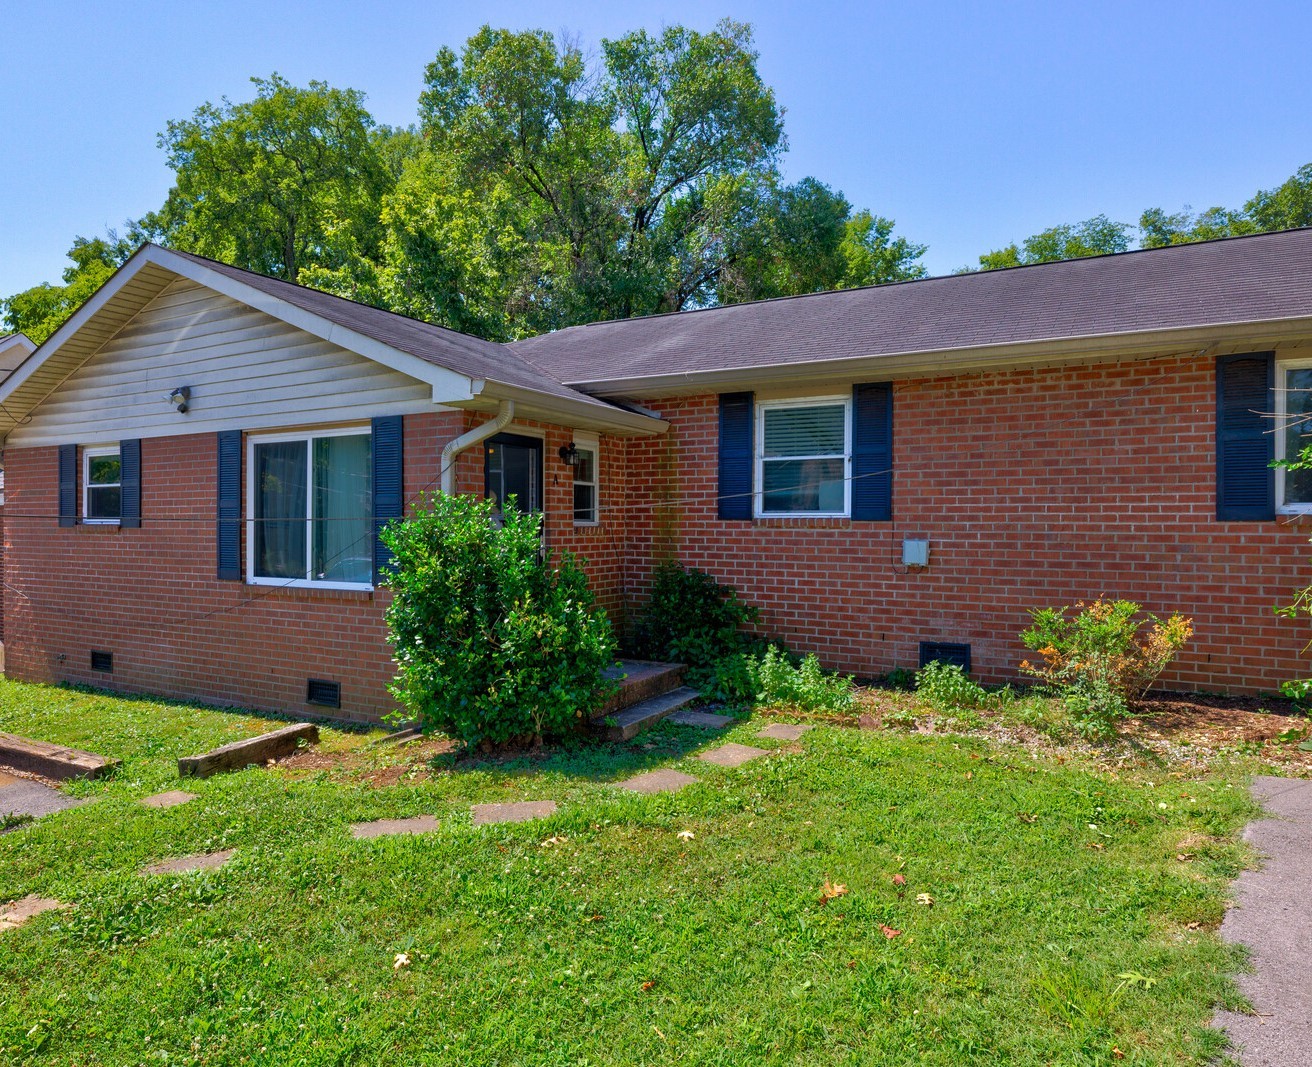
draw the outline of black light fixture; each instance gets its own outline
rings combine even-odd
[[[179,414],[186,414],[189,409],[190,393],[189,387],[185,386],[181,386],[174,389],[166,399],[168,403],[174,407]]]
[[[580,454],[575,444],[572,440],[568,445],[561,446],[558,453],[563,464],[571,468],[577,467],[580,461]]]

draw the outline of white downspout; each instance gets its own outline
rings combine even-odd
[[[442,450],[440,465],[441,477],[441,491],[449,496],[455,493],[455,460],[459,453],[499,432],[513,420],[515,407],[513,400],[501,400],[496,416],[490,421],[476,427],[447,443]]]

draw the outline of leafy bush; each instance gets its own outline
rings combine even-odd
[[[652,593],[635,629],[635,648],[638,653],[649,658],[686,664],[695,671],[709,669],[726,657],[744,651],[753,638],[741,628],[756,621],[758,614],[755,608],[742,602],[733,587],[721,584],[707,572],[671,561],[657,567],[653,576]]]
[[[1077,604],[1073,615],[1068,608],[1032,610],[1033,625],[1021,634],[1024,645],[1043,656],[1042,664],[1021,663],[1021,669],[1041,680],[1047,688],[1062,698],[1078,730],[1089,736],[1109,735],[1116,721],[1128,716],[1130,703],[1141,697],[1193,633],[1192,622],[1175,612],[1165,622],[1150,614],[1142,614],[1138,605],[1126,600],[1108,601],[1099,599],[1090,604]]]
[[[702,689],[706,695],[733,703],[788,706],[802,710],[842,712],[850,709],[855,700],[852,677],[825,672],[814,654],[808,654],[796,664],[786,651],[771,644],[761,654],[737,653],[723,658],[709,670],[709,681]]]
[[[942,712],[960,709],[973,709],[981,707],[989,702],[991,696],[979,684],[970,679],[959,665],[936,661],[932,661],[918,671],[915,676],[916,692],[936,710]]]
[[[435,494],[409,519],[388,525],[381,536],[395,557],[387,579],[395,594],[385,616],[399,671],[390,691],[427,728],[435,728],[470,743],[492,743],[562,734],[602,704],[613,687],[601,675],[615,660],[615,641],[609,620],[596,608],[584,574],[568,555],[551,564],[541,559],[540,518],[507,508],[501,526],[493,522],[493,503],[469,497]]]

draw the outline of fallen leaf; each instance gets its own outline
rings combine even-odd
[[[410,965],[411,961],[407,953],[402,952],[395,955],[393,966],[394,970],[398,970],[402,968]]]
[[[1084,847],[1095,850],[1104,850],[1105,846],[1101,843],[1095,842],[1088,842]]]
[[[677,833],[677,837],[682,840],[692,840],[695,838],[695,834],[689,830],[682,830]]]
[[[1031,824],[1037,822],[1038,816],[1035,814],[1027,812],[1018,812],[1017,817],[1022,823]]]
[[[1111,1051],[1112,1055],[1117,1059],[1124,1059],[1126,1054],[1121,1050],[1117,1047],[1114,1046]]]
[[[858,966],[857,961],[853,960],[849,960],[847,964],[848,969],[854,969]]]
[[[893,939],[901,935],[902,931],[893,928],[885,924],[881,923],[880,928],[881,931],[887,939]]]
[[[906,883],[906,879],[904,875],[900,873],[895,873],[892,877],[892,883],[896,886],[904,886]]]
[[[568,839],[562,836],[552,836],[540,843],[540,847],[548,847],[565,843]]]
[[[966,780],[973,780],[973,772],[966,772],[965,777]]]
[[[604,916],[600,914],[595,914],[584,921],[595,923],[604,921]]]
[[[844,884],[833,884],[826,877],[819,900],[819,904],[823,905],[848,893],[848,887]]]
[[[921,893],[917,895],[916,900],[918,904],[930,907],[932,907],[935,902],[933,897],[927,893]]]
[[[1188,853],[1178,853],[1175,858],[1178,862],[1190,862],[1195,858],[1194,854]]]
[[[1192,921],[1187,924],[1187,929],[1192,930],[1196,930],[1201,929],[1202,923],[1198,921]]]
[[[654,987],[656,983],[651,980],[644,982],[641,986],[641,990],[645,992],[650,990]]]

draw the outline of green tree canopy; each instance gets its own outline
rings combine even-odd
[[[988,270],[1050,262],[1123,252],[1129,249],[1131,226],[1115,222],[1100,214],[1075,225],[1057,225],[1027,238],[1018,246],[1013,244],[980,256],[978,269]]]
[[[202,104],[189,119],[169,122],[159,140],[177,179],[162,209],[141,222],[145,231],[169,244],[255,271],[296,281],[305,265],[334,268],[353,258],[375,254],[382,238],[380,219],[382,197],[395,181],[387,156],[379,150],[374,121],[363,105],[363,94],[312,81],[303,89],[274,73],[269,79],[255,78],[256,99],[243,103]]]
[[[0,319],[7,332],[22,332],[37,344],[42,343],[84,302],[94,293],[131,254],[137,243],[132,237],[120,239],[112,231],[107,238],[76,237],[66,256],[73,262],[62,272],[63,286],[43,283],[0,301]]]

